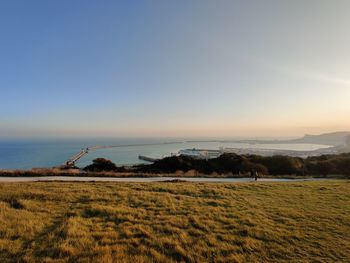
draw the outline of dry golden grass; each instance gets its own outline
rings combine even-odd
[[[84,171],[80,169],[72,169],[50,168],[35,168],[26,170],[6,169],[0,169],[0,176],[5,177],[21,177],[44,176],[72,176],[95,177],[161,177],[165,176],[170,177],[242,177],[242,175],[224,174],[219,174],[215,173],[209,174],[203,174],[198,172],[194,170],[190,170],[186,172],[180,171],[175,172],[177,173],[149,173],[128,171],[124,172],[108,171],[101,171],[97,172],[91,171]]]
[[[93,183],[43,182],[27,183],[0,183],[0,262],[184,262],[350,262],[350,181],[340,181],[278,183],[249,183],[231,184],[209,183]]]
[[[194,177],[217,178],[235,178],[250,177],[250,173],[243,173],[237,174],[227,173],[219,174],[214,172],[210,174],[201,173],[195,170],[190,170],[186,172],[180,171],[173,173],[159,173],[127,171],[126,172],[106,171],[101,171],[97,172],[91,171],[84,171],[80,169],[72,169],[50,168],[35,168],[27,170],[5,169],[0,169],[0,177],[31,177],[54,176],[70,176],[93,177],[122,177],[120,178],[129,177],[182,177]],[[318,178],[339,179],[349,179],[350,177],[347,175],[335,174],[329,174],[327,175],[318,176],[312,175],[277,175],[264,175],[263,178],[293,178],[297,179],[306,178]]]

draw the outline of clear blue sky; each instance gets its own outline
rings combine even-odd
[[[95,136],[119,137],[128,136],[206,136],[219,137],[250,136],[297,136],[301,134],[350,129],[350,1],[295,0],[287,1],[189,1],[185,0],[167,1],[91,1],[87,0],[51,1],[9,1],[0,1],[0,137]]]

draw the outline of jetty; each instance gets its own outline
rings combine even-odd
[[[159,160],[160,159],[145,156],[141,155],[140,155],[137,157],[141,160],[149,162],[153,162],[152,163]]]
[[[76,162],[83,157],[88,154],[89,150],[89,148],[84,148],[86,149],[83,149],[79,152],[71,157],[70,159],[65,162],[64,166],[69,167],[74,167]]]
[[[160,145],[169,144],[173,144],[184,143],[182,142],[171,141],[171,142],[151,143],[128,144],[114,145],[97,145],[84,148],[83,148],[77,153],[68,159],[61,167],[68,168],[74,167],[76,162],[85,156],[91,151],[102,149],[114,148],[129,147],[149,146]],[[139,158],[141,160],[152,162],[159,160],[159,159],[149,157],[140,155]]]
[[[63,167],[74,167],[76,162],[82,158],[90,152],[90,151],[99,149],[108,148],[117,147],[115,146],[107,146],[98,145],[94,146],[83,148],[78,153],[74,155],[70,158],[64,163]]]

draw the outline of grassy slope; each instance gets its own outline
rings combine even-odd
[[[48,182],[28,183],[0,183],[0,262],[17,261],[37,262],[42,261],[56,262],[71,261],[127,262],[172,261],[209,262],[296,261],[350,262],[350,181],[325,181],[323,182],[215,184],[175,183],[73,183]]]

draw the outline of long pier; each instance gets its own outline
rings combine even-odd
[[[160,160],[157,158],[148,157],[146,156],[140,155],[137,157],[141,160],[153,163],[154,162]]]
[[[179,142],[172,142],[152,143],[131,144],[117,145],[97,145],[84,148],[81,149],[78,153],[74,155],[65,162],[63,166],[66,167],[74,167],[76,162],[85,156],[91,151],[101,149],[115,148],[124,147],[130,147],[149,146],[156,145],[169,144],[173,144],[184,143],[181,141],[177,141]],[[152,162],[156,160],[156,159],[151,158],[143,156],[140,157],[142,158],[138,157],[141,159]]]
[[[84,148],[86,149],[83,149],[79,152],[73,156],[68,160],[65,162],[65,166],[67,167],[71,167],[75,166],[75,163],[80,159],[83,157],[88,154],[89,150],[89,148]]]

